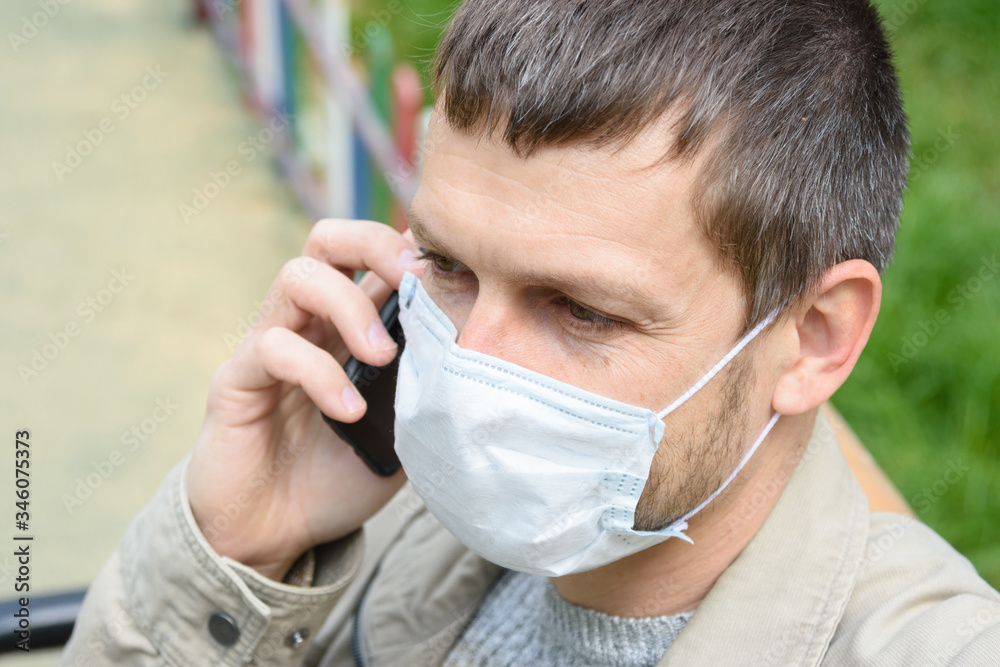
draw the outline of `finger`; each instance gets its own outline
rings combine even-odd
[[[282,328],[301,334],[308,331],[307,340],[316,346],[320,341],[329,354],[338,352],[338,359],[346,362],[345,350],[362,361],[374,365],[385,365],[395,357],[397,347],[382,323],[376,306],[360,286],[333,268],[314,259],[300,257],[289,261],[279,274],[274,287],[280,297],[269,297],[268,303],[277,304],[261,312],[262,316],[253,325],[249,334],[240,344],[234,355],[234,365],[246,368],[239,386],[246,388],[259,388],[267,386],[270,377],[260,372],[260,362],[256,359],[258,339],[273,328]],[[305,262],[309,271],[300,270]],[[322,326],[314,323],[321,322],[330,326]]]
[[[361,288],[366,292],[379,310],[393,290],[395,289],[379,277],[375,272],[368,271],[357,284]],[[407,269],[418,278],[422,278],[425,262],[419,261],[410,265],[411,268]],[[412,238],[412,231],[408,229],[401,235],[415,244]]]
[[[372,271],[378,275],[389,285],[396,290],[405,270],[415,271],[423,267],[423,263],[415,260],[417,247],[410,235],[401,234],[390,226],[377,222],[361,220],[323,219],[315,224],[307,240],[303,254],[340,269]]]
[[[260,314],[251,329],[262,331],[271,326],[283,326],[297,332],[308,324],[313,315],[322,314],[301,307],[301,303],[289,302],[287,295],[293,291],[299,291],[303,285],[327,279],[332,275],[326,268],[327,264],[310,255],[302,255],[285,263],[261,305]],[[380,308],[394,288],[374,271],[368,271],[357,285],[369,296],[376,308]],[[408,229],[402,236],[390,228],[387,234],[383,229],[386,225],[364,221],[330,221],[320,221],[317,225],[328,223],[326,231],[320,230],[319,235],[336,234],[334,223],[342,222],[376,226],[376,237],[380,234],[385,238],[402,237],[412,244],[412,233]],[[407,260],[406,266],[420,278],[423,272],[423,262]],[[354,270],[342,271],[338,269],[338,273],[346,278],[352,285]],[[316,245],[315,249],[321,250],[327,246]],[[343,281],[337,280],[337,284],[346,285]],[[312,240],[307,245],[321,242]],[[346,230],[353,225],[345,225]]]
[[[320,264],[316,271],[303,281],[286,285],[287,294],[294,307],[311,313],[323,320],[331,322],[351,353],[361,361],[374,365],[382,365],[390,362],[395,355],[396,345],[388,333],[371,298],[357,285],[337,271],[324,264]]]
[[[272,328],[278,327],[296,332],[305,340],[332,355],[338,363],[343,364],[351,354],[364,362],[378,366],[388,364],[395,356],[397,347],[380,320],[379,309],[393,289],[373,273],[369,273],[358,285],[336,270],[311,258],[299,258],[290,261],[279,275],[249,333],[240,343],[232,360],[236,372],[231,375],[239,388],[258,389],[273,383],[273,378],[262,371],[256,356],[257,339]],[[306,272],[294,266],[305,259],[311,262]]]
[[[281,327],[272,327],[256,339],[254,358],[259,362],[259,370],[268,376],[272,384],[278,381],[301,387],[306,394],[325,414],[338,421],[353,422],[360,418],[366,409],[366,403],[349,380],[340,364],[327,352],[315,346],[294,332]]]

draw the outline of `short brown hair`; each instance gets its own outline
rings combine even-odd
[[[435,87],[448,123],[458,130],[499,135],[519,155],[528,157],[538,145],[626,143],[666,111],[676,111],[676,144],[666,149],[666,159],[688,159],[705,146],[710,151],[695,184],[693,204],[703,231],[742,282],[747,306],[746,330],[760,322],[769,311],[812,292],[825,269],[853,257],[867,260],[881,272],[891,258],[906,180],[909,136],[890,50],[878,16],[868,0],[467,0],[457,11],[436,52]]]

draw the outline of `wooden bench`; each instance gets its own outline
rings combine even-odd
[[[916,516],[903,496],[889,479],[843,418],[829,402],[822,405],[821,410],[833,427],[844,455],[851,469],[866,495],[872,512],[892,512],[912,516]]]

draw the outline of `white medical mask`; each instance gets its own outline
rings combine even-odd
[[[776,413],[728,479],[702,503],[665,528],[655,531],[633,531],[634,513],[666,424],[661,420],[700,389],[773,318],[773,314],[741,340],[732,351],[677,400],[659,413],[606,398],[503,360],[457,346],[457,329],[428,295],[420,281],[407,271],[399,287],[400,315],[406,341],[399,365],[395,410],[395,448],[407,477],[430,511],[464,545],[487,560],[510,569],[551,577],[592,570],[676,536],[691,542],[685,534],[687,520],[718,495],[745,465],[780,416]]]

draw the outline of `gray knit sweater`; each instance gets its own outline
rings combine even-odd
[[[445,667],[582,667],[643,667],[655,665],[687,623],[693,612],[646,618],[618,617],[587,609],[565,601],[547,578],[508,570],[502,575],[483,601],[477,613],[444,662]]]

